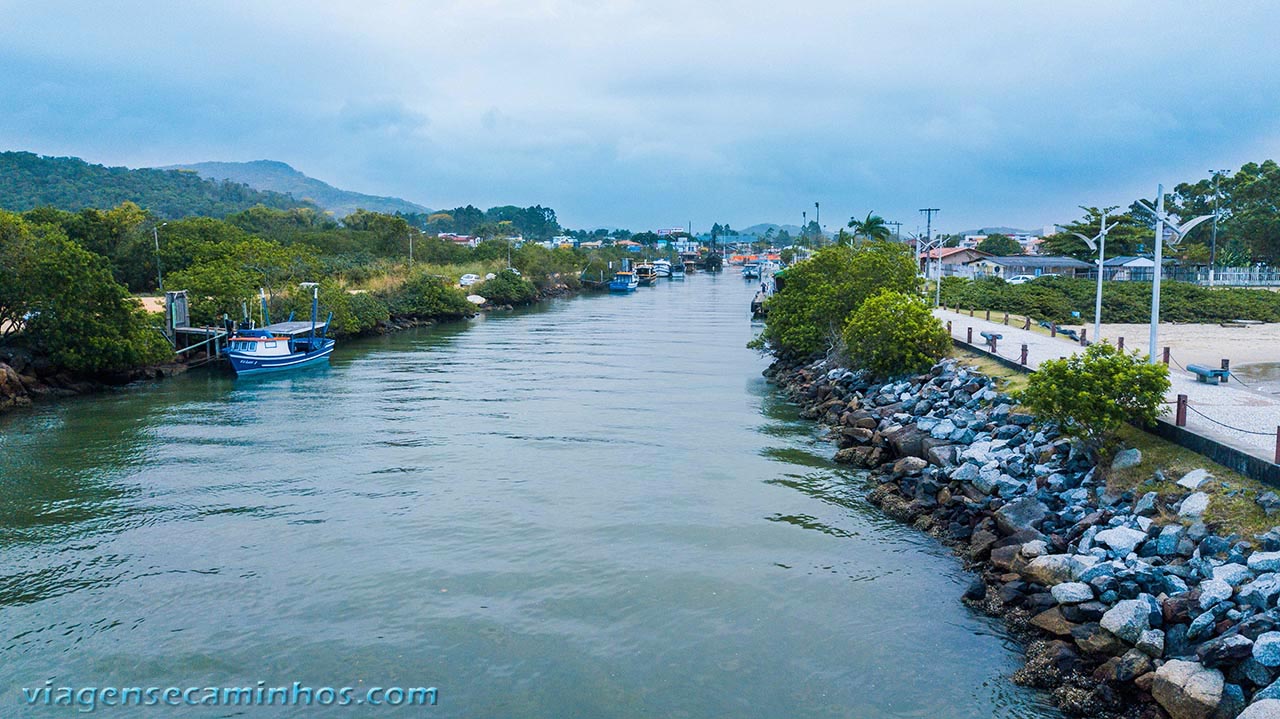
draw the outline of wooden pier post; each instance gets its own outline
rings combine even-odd
[[[972,334],[972,327],[967,327],[967,336],[966,341],[969,345],[973,343]]]
[[[1230,372],[1230,360],[1224,357],[1221,361],[1221,369]],[[1220,379],[1220,383],[1225,384],[1228,380],[1228,376],[1222,376]]]
[[[1028,345],[1025,343],[1021,345],[1021,354],[1020,363],[1022,366],[1026,366],[1028,361]]]
[[[1123,351],[1125,346],[1125,341],[1123,336],[1118,337],[1118,341],[1117,346],[1118,349]]]
[[[1163,347],[1162,360],[1163,364],[1168,365],[1170,362],[1170,347]]]
[[[1186,412],[1188,400],[1188,395],[1184,394],[1177,394],[1175,424],[1179,427],[1186,427]]]

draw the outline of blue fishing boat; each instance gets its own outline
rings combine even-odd
[[[238,331],[228,339],[227,356],[237,376],[253,375],[269,372],[292,370],[326,364],[334,348],[335,340],[325,337],[332,313],[324,323],[318,322],[318,285],[314,283],[303,283],[302,287],[311,288],[313,296],[311,323],[292,321],[270,325],[266,303],[265,292],[261,292],[265,327]]]
[[[639,285],[639,281],[635,273],[629,270],[623,270],[616,273],[608,285],[611,292],[628,292],[635,291]]]
[[[683,263],[671,264],[669,277],[673,280],[681,280],[685,279],[686,273]]]

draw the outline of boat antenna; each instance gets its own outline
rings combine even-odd
[[[313,294],[313,299],[311,315],[310,346],[314,347],[315,331],[317,322],[318,304],[318,283],[312,282],[305,282],[300,284],[301,287],[311,289]]]
[[[270,325],[267,301],[264,288],[260,288],[260,298],[263,317],[263,326],[264,328]]]

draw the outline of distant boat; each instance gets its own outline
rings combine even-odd
[[[741,272],[743,279],[757,279],[761,277],[761,268],[759,262],[749,262],[744,264]]]
[[[270,324],[266,305],[265,292],[261,292],[265,327],[238,331],[227,340],[227,356],[237,376],[253,375],[270,372],[291,370],[326,364],[334,348],[335,341],[325,336],[332,313],[324,323],[317,322],[318,304],[318,285],[314,283],[303,283],[302,287],[310,287],[313,294],[311,322],[289,322]]]
[[[655,284],[658,276],[655,266],[647,263],[637,264],[635,275],[639,285],[649,286]]]
[[[624,270],[616,273],[613,278],[609,283],[609,290],[612,292],[627,292],[634,291],[638,288],[639,282],[635,273],[629,270]]]
[[[671,265],[670,272],[670,278],[673,280],[684,280],[686,275],[684,265],[682,264]]]
[[[659,278],[666,277],[671,277],[672,271],[672,264],[667,259],[657,259],[652,264]]]

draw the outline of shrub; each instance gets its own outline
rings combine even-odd
[[[350,293],[336,281],[327,279],[320,282],[319,303],[319,320],[323,322],[331,311],[334,315],[327,334],[333,336],[346,336],[360,334],[375,328],[389,319],[389,310],[385,302],[369,292]],[[281,310],[286,314],[293,313],[295,320],[310,320],[311,296],[308,290],[300,289],[290,293]]]
[[[951,345],[951,340],[942,324],[934,317],[928,304],[916,296],[885,290],[865,301],[850,317],[843,334],[846,347],[853,365],[867,370],[876,376],[885,377],[922,372],[926,370],[947,353]]]
[[[1106,342],[1092,345],[1083,352],[1063,359],[1046,361],[1030,376],[1027,388],[1018,394],[1017,399],[1035,414],[1056,423],[1064,435],[1082,441],[1088,450],[1096,455],[1107,449],[1116,431],[1127,421],[1150,425],[1165,409],[1164,396],[1170,385],[1166,365],[1146,363],[1145,356],[1136,351],[1127,354]]]
[[[443,278],[420,272],[412,276],[391,293],[388,303],[391,314],[425,319],[430,318],[457,318],[471,314],[473,307],[466,299],[464,294]]]
[[[533,283],[511,272],[504,270],[497,273],[494,278],[485,281],[476,286],[475,291],[492,303],[506,305],[517,305],[528,304],[536,298],[537,288]]]

